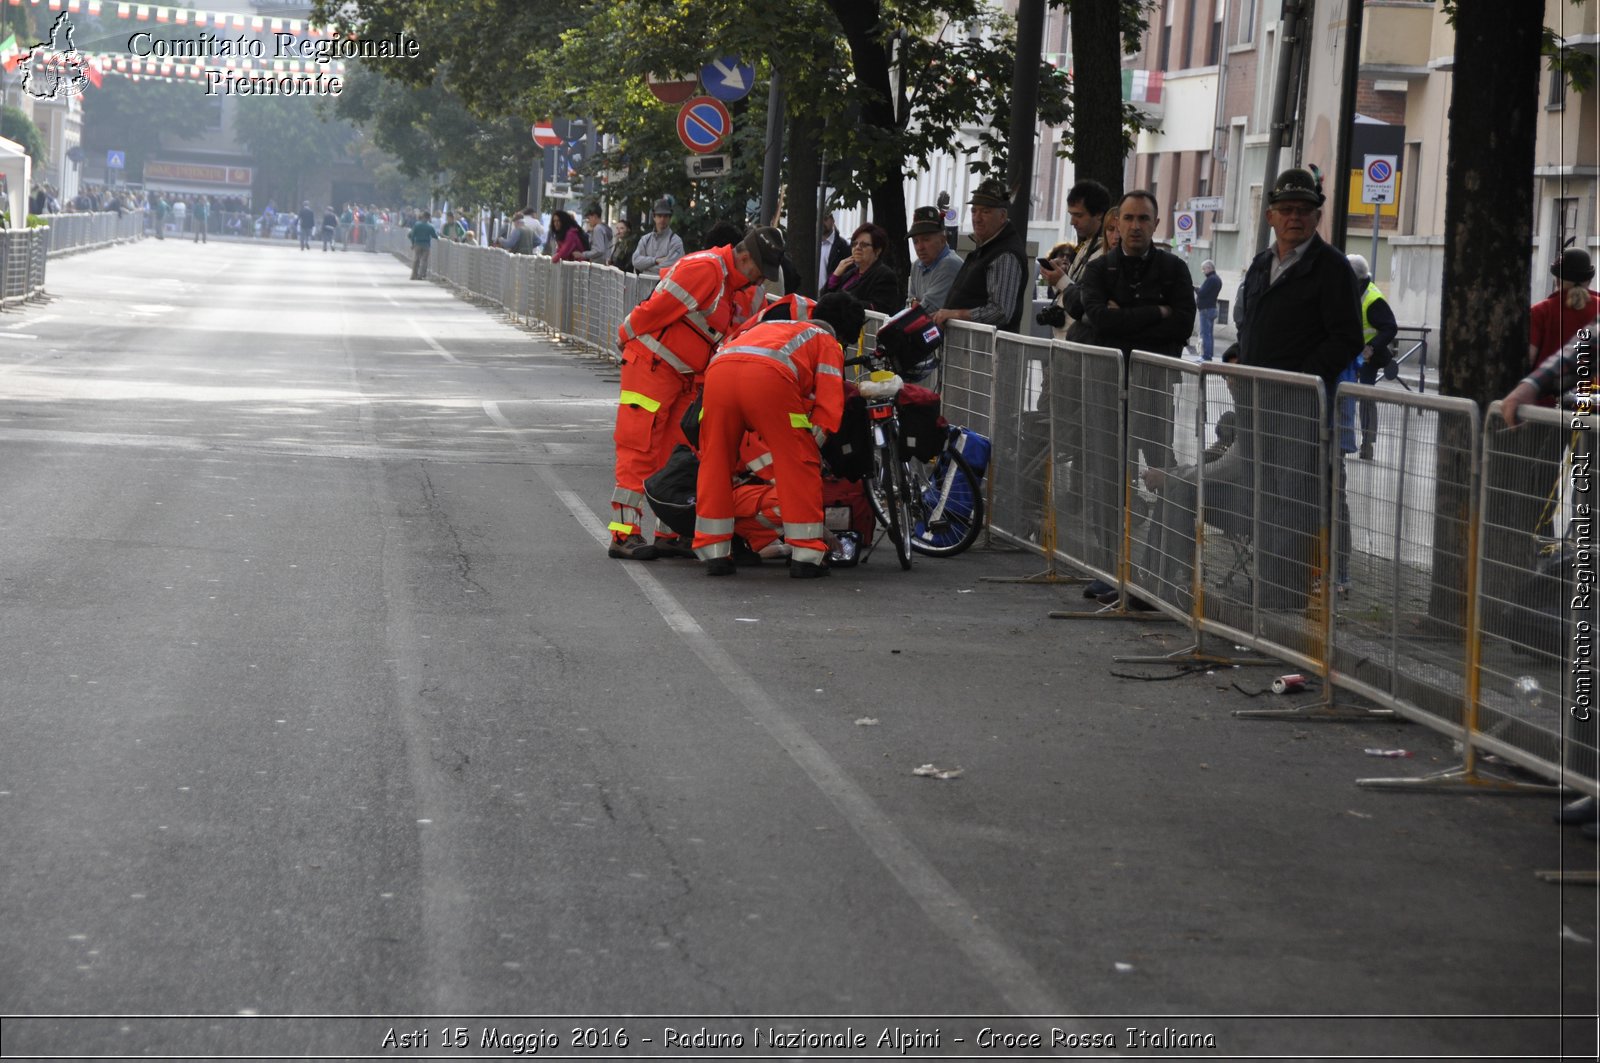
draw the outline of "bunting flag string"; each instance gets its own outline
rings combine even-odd
[[[112,9],[118,19],[242,32],[266,32],[316,36],[336,36],[331,29],[301,19],[204,11],[117,0],[8,0],[11,6],[45,6],[50,10],[98,17]]]
[[[206,69],[220,69],[243,73],[296,74],[343,76],[346,63],[337,60],[326,64],[301,59],[257,59],[250,57],[233,57],[199,60],[168,58],[142,58],[124,53],[77,53],[91,70],[103,73],[136,73],[149,76],[177,71],[183,77],[201,79]],[[56,53],[41,53],[37,58],[48,65],[64,65],[70,61]]]

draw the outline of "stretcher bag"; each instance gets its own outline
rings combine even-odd
[[[905,309],[887,320],[878,330],[876,341],[878,351],[889,358],[897,373],[908,382],[920,381],[931,374],[938,367],[938,352],[942,344],[943,333],[923,307],[913,306]]]
[[[904,384],[895,398],[903,448],[911,456],[922,461],[932,461],[943,451],[949,437],[948,424],[940,413],[940,397],[935,391],[913,384]]]
[[[674,449],[665,465],[644,482],[644,492],[651,509],[662,523],[681,536],[693,536],[695,529],[695,500],[700,460],[689,447],[679,443]]]
[[[854,534],[856,549],[863,543],[871,544],[875,527],[875,520],[863,487],[859,482],[825,475],[822,482],[825,526],[837,536],[843,538],[842,533]],[[857,563],[858,554],[854,549],[830,552],[829,567],[851,567]]]

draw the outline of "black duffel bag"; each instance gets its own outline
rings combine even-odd
[[[697,481],[700,461],[691,447],[679,444],[675,448],[662,468],[645,481],[644,492],[651,509],[662,523],[681,536],[692,537],[695,531]]]

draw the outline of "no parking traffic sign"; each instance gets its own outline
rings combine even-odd
[[[1393,155],[1364,155],[1362,202],[1366,204],[1389,204],[1395,201],[1396,174],[1398,157]]]
[[[700,154],[711,153],[719,147],[731,131],[731,117],[727,109],[720,101],[708,96],[701,96],[684,103],[678,115],[677,126],[680,139],[690,151]]]
[[[1177,241],[1180,245],[1192,243],[1195,235],[1196,215],[1194,211],[1179,211],[1174,213],[1174,224]]]

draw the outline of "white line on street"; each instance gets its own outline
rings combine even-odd
[[[436,352],[449,362],[455,364],[463,364],[423,330],[422,326],[414,319],[406,318],[407,321],[418,335],[425,342]]]
[[[1066,1016],[1033,966],[980,920],[977,912],[880,807],[801,726],[698,623],[663,584],[641,564],[623,563],[622,567],[664,619],[730,693],[752,714],[846,819],[877,859],[892,873],[930,921],[954,942],[1018,1015]],[[547,467],[536,465],[536,471],[584,529],[602,546],[610,536],[601,519]],[[483,403],[486,415],[500,427],[516,431],[494,402]]]
[[[51,314],[30,318],[4,326],[4,331],[10,331],[23,327],[24,325],[33,326],[46,322],[58,319],[60,315]]]
[[[38,335],[25,333],[7,332],[0,332],[0,339],[31,340],[36,340],[40,338]]]

